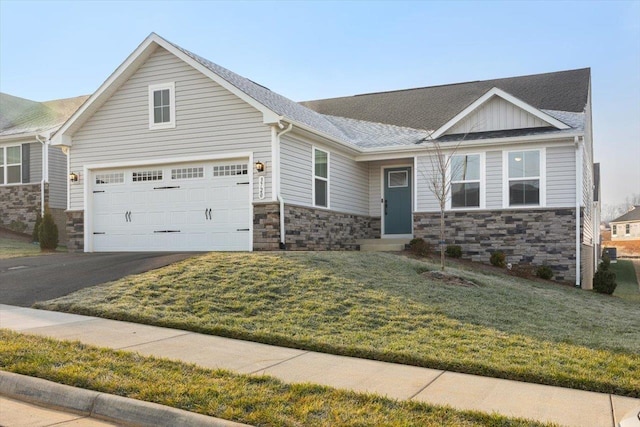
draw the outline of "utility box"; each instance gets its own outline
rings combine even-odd
[[[603,252],[610,258],[612,264],[613,263],[617,263],[617,248],[613,247],[611,248],[604,248]]]

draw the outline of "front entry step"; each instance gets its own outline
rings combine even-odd
[[[403,251],[405,247],[409,243],[411,239],[407,238],[387,238],[383,239],[363,239],[356,241],[359,246],[359,250],[365,252],[396,252]]]

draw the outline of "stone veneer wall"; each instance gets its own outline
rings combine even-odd
[[[357,249],[356,239],[380,238],[380,218],[286,204],[285,213],[286,250],[353,250]],[[280,226],[279,204],[254,204],[254,250],[279,250]]]
[[[38,213],[41,209],[41,183],[32,184],[14,185],[0,186],[0,225],[9,229],[12,222],[20,223],[26,225],[25,233],[31,234],[33,230]],[[48,196],[48,184],[45,184],[45,201]]]
[[[67,219],[66,229],[67,239],[67,248],[69,252],[84,252],[84,211],[66,211]]]
[[[454,244],[462,246],[463,258],[479,262],[488,263],[492,252],[501,251],[506,254],[507,262],[514,264],[523,264],[536,266],[547,264],[553,271],[555,281],[575,281],[576,273],[575,230],[575,209],[533,209],[529,210],[486,211],[469,211],[449,212],[445,213],[446,240],[447,244]],[[440,226],[440,212],[428,213],[414,213],[414,236],[423,238],[436,246],[439,240]]]

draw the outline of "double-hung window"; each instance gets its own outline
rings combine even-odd
[[[613,225],[612,228],[612,235],[617,236],[617,225]]]
[[[626,224],[625,227],[625,236],[630,236],[630,224]]]
[[[537,206],[541,205],[541,152],[538,150],[530,151],[516,151],[507,153],[508,161],[508,194],[509,206]]]
[[[451,158],[451,208],[479,208],[481,205],[480,195],[481,189],[481,156],[478,154],[471,154],[467,155],[456,155]]]
[[[175,128],[175,84],[171,82],[169,83],[157,84],[149,86],[149,128],[154,129]]]
[[[320,149],[314,148],[313,151],[313,168],[314,172],[313,191],[313,198],[314,206],[323,207],[329,207],[329,153]]]
[[[22,182],[22,148],[21,144],[16,146],[12,146],[0,147],[0,184],[14,184]]]

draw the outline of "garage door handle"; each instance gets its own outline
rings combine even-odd
[[[161,187],[154,187],[154,190],[165,189],[177,189],[181,187],[179,186],[163,186]]]
[[[205,218],[208,220],[212,220],[212,210],[210,207],[209,209],[205,209]]]
[[[182,231],[180,230],[157,230],[153,232],[156,233],[178,233]]]
[[[125,221],[127,222],[131,222],[131,211],[127,211],[126,213],[125,211]]]
[[[248,182],[238,182],[237,185],[247,185],[250,183]]]
[[[242,229],[237,229],[237,231],[249,231],[249,228],[244,228]]]

